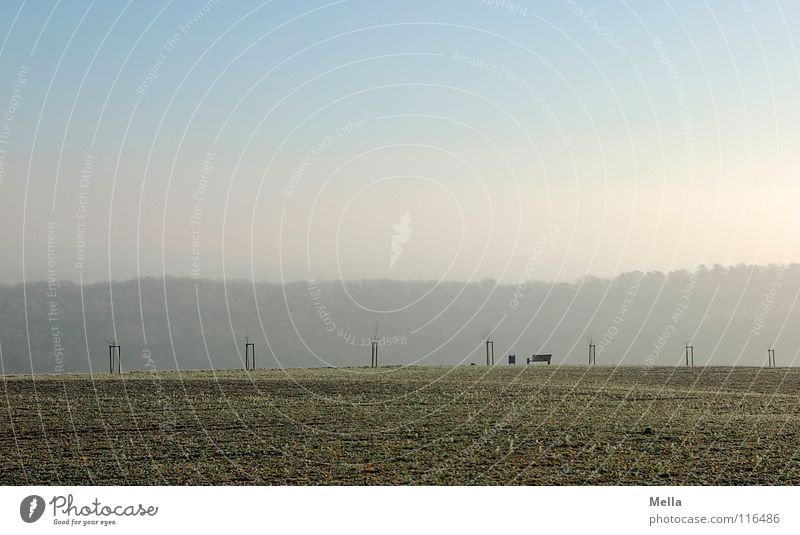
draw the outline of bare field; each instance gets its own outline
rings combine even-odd
[[[123,375],[3,377],[0,404],[0,484],[533,484],[566,485],[589,484],[800,484],[800,369],[727,368],[542,367],[412,367],[408,368],[271,370],[208,372],[128,373]]]

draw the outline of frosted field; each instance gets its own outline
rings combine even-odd
[[[539,365],[489,368],[481,366],[356,369],[324,369],[205,372],[129,373],[122,375],[5,377],[0,393],[0,484],[377,484],[767,484],[800,484],[800,369],[712,368],[562,367]]]

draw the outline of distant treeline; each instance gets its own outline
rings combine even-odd
[[[348,281],[309,281],[280,284],[266,282],[193,280],[188,278],[146,279],[79,286],[70,282],[38,282],[0,287],[0,351],[3,373],[108,371],[108,340],[115,336],[122,347],[123,370],[170,369],[224,369],[242,367],[244,336],[256,343],[258,367],[362,366],[370,363],[370,342],[377,328],[381,365],[484,363],[483,336],[492,330],[497,361],[506,362],[506,354],[516,354],[518,363],[531,353],[553,353],[554,363],[585,364],[587,338],[591,335],[597,347],[597,364],[675,365],[682,362],[684,343],[692,340],[697,365],[764,365],[770,343],[775,345],[778,366],[795,364],[800,343],[798,304],[800,265],[786,266],[701,267],[695,271],[627,273],[610,280],[588,277],[574,283],[525,282],[499,285],[489,280],[474,283],[378,280]]]

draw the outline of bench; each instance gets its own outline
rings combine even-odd
[[[545,362],[550,365],[552,354],[535,354],[526,360],[528,365],[532,363],[539,362]]]

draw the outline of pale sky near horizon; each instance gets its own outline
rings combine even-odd
[[[797,261],[800,185],[800,105],[800,5],[785,1],[420,1],[126,2],[128,1],[6,2],[0,31],[0,283],[30,280],[47,278],[97,280],[166,275],[280,280],[323,279],[570,280],[584,275],[611,276],[624,271],[690,269],[699,264],[786,263]]]

